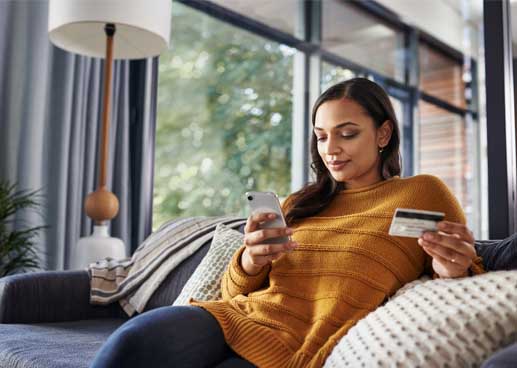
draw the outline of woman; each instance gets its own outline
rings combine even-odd
[[[337,342],[359,320],[375,309],[402,286],[427,272],[436,277],[460,277],[483,272],[473,244],[473,236],[465,225],[465,217],[460,206],[445,184],[430,174],[400,179],[399,131],[396,117],[387,94],[375,83],[363,78],[356,78],[333,86],[323,93],[316,102],[312,114],[313,134],[311,143],[312,167],[316,175],[316,182],[289,196],[282,206],[289,228],[259,230],[259,224],[270,219],[270,214],[260,214],[249,217],[245,228],[244,244],[234,256],[222,280],[223,300],[204,302],[191,300],[189,307],[166,307],[148,312],[127,322],[110,337],[95,359],[93,367],[137,366],[218,367],[321,367]],[[441,211],[447,215],[439,225],[440,233],[427,233],[418,239],[388,236],[388,229],[396,207]],[[289,234],[293,240],[282,244],[264,244],[264,240]]]

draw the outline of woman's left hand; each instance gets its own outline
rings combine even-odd
[[[435,272],[442,278],[452,278],[468,276],[468,270],[477,255],[474,245],[474,239],[473,234],[466,225],[447,221],[442,221],[437,224],[439,232],[425,232],[418,240],[418,244],[433,258],[432,265]]]

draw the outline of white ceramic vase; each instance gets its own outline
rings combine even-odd
[[[124,243],[121,239],[109,236],[108,225],[95,225],[91,236],[80,238],[78,242],[72,258],[71,267],[73,269],[82,269],[87,268],[90,264],[108,257],[115,259],[122,259],[127,258]]]

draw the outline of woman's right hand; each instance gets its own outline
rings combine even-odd
[[[244,271],[249,275],[255,275],[259,273],[263,267],[272,261],[278,259],[286,252],[293,250],[297,246],[297,242],[289,241],[284,243],[264,244],[264,240],[284,236],[288,236],[292,234],[292,229],[286,227],[280,228],[259,229],[259,225],[264,222],[273,220],[277,215],[274,213],[259,213],[249,216],[244,231],[244,243],[246,247],[241,258],[241,265]]]

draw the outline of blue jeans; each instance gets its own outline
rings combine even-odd
[[[198,367],[243,368],[256,367],[252,364],[240,357],[226,344],[223,333],[216,319],[208,312],[200,307],[192,306],[173,306],[154,309],[129,320],[114,331],[96,355],[90,368],[128,367],[185,367],[194,368]]]
[[[513,368],[517,366],[517,342],[505,348],[500,350],[493,355],[482,364],[482,368]]]

